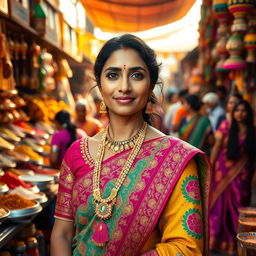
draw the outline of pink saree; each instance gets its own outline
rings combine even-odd
[[[88,151],[88,137],[74,143],[67,152],[64,158],[60,180],[59,192],[56,206],[55,217],[61,219],[74,221],[76,232],[73,242],[73,255],[123,255],[132,256],[139,255],[144,245],[156,226],[159,218],[179,178],[190,159],[195,156],[199,172],[198,173],[203,204],[203,234],[195,234],[203,236],[204,242],[204,255],[208,255],[208,206],[209,184],[209,165],[203,153],[196,148],[175,138],[165,136],[144,142],[142,147],[127,177],[118,194],[117,202],[113,210],[113,215],[110,219],[105,221],[109,230],[109,241],[106,247],[101,248],[94,245],[91,238],[95,228],[99,221],[94,214],[92,198],[92,185],[93,167],[94,163]],[[105,160],[102,165],[101,180],[101,191],[104,191],[104,197],[108,196],[120,171],[130,152],[129,149]]]

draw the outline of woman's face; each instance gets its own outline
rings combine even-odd
[[[103,67],[100,80],[101,84],[100,88],[103,98],[108,110],[110,117],[112,113],[122,116],[131,116],[142,112],[143,108],[146,106],[148,99],[152,92],[149,72],[147,66],[135,50],[129,48],[125,48],[113,52]]]
[[[83,122],[86,120],[86,110],[85,106],[81,105],[77,105],[79,106],[76,106],[76,113],[78,121]]]
[[[246,109],[244,105],[240,104],[242,105],[237,106],[237,107],[234,112],[233,114],[233,118],[239,123],[241,123],[245,121],[247,117],[248,114]]]
[[[238,101],[238,98],[235,96],[231,96],[228,100],[226,108],[226,110],[229,114],[230,113],[232,112],[236,102]]]

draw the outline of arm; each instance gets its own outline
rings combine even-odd
[[[213,164],[214,164],[218,156],[222,146],[222,140],[219,140],[217,138],[212,149],[212,150],[210,158],[210,162]]]
[[[50,163],[53,168],[58,169],[59,169],[60,165],[59,167],[59,162],[58,162],[60,155],[60,153],[58,149],[53,146],[52,148],[51,146],[50,159]]]
[[[72,254],[72,250],[71,246],[72,242],[72,239],[74,235],[74,226],[73,222],[59,219],[56,218],[55,221],[51,236],[51,255],[54,256],[71,256]]]
[[[156,244],[155,249],[142,254],[144,256],[174,256],[178,255],[187,256],[201,256],[203,252],[203,245],[202,220],[200,217],[202,214],[202,209],[200,196],[196,162],[192,159],[184,170],[175,187],[160,217],[158,227],[161,237],[160,242]],[[196,195],[197,200],[190,200],[189,195]],[[186,191],[192,191],[191,194],[186,193]],[[197,232],[193,232],[194,229]]]

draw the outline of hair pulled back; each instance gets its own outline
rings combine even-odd
[[[77,139],[76,134],[76,127],[75,125],[71,123],[71,117],[69,112],[65,110],[61,110],[63,111],[59,111],[55,116],[55,120],[58,121],[61,126],[69,132],[71,136],[71,140],[70,142],[67,146],[67,148]]]
[[[155,86],[158,82],[159,76],[159,64],[157,63],[155,51],[148,46],[144,41],[137,37],[133,35],[129,34],[124,34],[124,35],[113,38],[106,42],[100,51],[96,59],[94,67],[94,73],[96,80],[98,86],[101,86],[100,81],[103,67],[113,52],[125,48],[129,48],[135,50],[144,62],[149,70],[151,88],[153,90]],[[150,123],[150,115],[146,114],[144,109],[143,113],[143,117],[146,122]],[[151,103],[156,104],[157,100],[153,93],[149,100]]]

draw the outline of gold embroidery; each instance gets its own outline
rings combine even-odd
[[[117,165],[119,166],[123,166],[125,164],[126,160],[127,159],[122,158],[118,160]]]
[[[147,226],[149,220],[148,217],[144,216],[142,216],[140,220],[140,224],[144,226]]]
[[[108,167],[103,167],[102,171],[102,175],[109,175],[110,174],[110,170],[112,170]]]
[[[162,193],[164,190],[164,186],[161,184],[157,184],[156,187],[157,192],[158,192]]]
[[[132,214],[134,210],[132,205],[130,204],[129,204],[125,206],[124,211],[124,215],[127,216],[131,215]]]
[[[156,159],[154,159],[150,161],[148,168],[151,169],[155,168],[157,166],[158,162]]]
[[[148,202],[148,206],[153,209],[154,209],[156,205],[156,201],[154,199],[150,199]]]
[[[85,187],[87,187],[91,185],[92,184],[92,180],[88,179],[85,179],[83,183]]]
[[[173,157],[174,161],[179,161],[181,157],[178,153],[174,154]]]
[[[115,231],[113,236],[113,240],[116,241],[118,241],[122,238],[123,234],[121,229],[119,229]]]
[[[145,181],[143,180],[139,180],[141,181],[137,182],[135,189],[135,191],[140,191],[144,189],[146,185],[145,186]]]
[[[66,181],[69,182],[73,182],[74,178],[73,180],[73,175],[69,174],[66,176]]]
[[[172,169],[168,168],[164,170],[164,175],[167,177],[171,176],[173,173]]]

